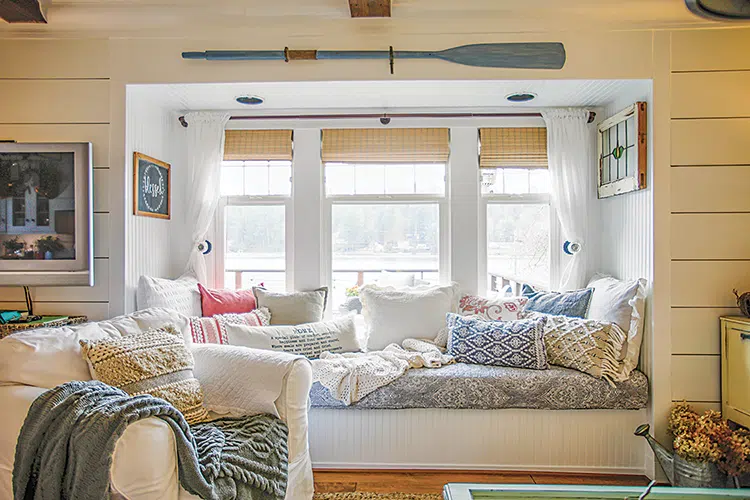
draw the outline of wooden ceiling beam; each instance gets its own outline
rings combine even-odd
[[[0,0],[0,18],[10,23],[47,23],[46,17],[49,0]]]
[[[391,0],[349,0],[350,13],[352,18],[369,17],[391,17]]]

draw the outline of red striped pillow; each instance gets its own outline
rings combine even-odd
[[[237,314],[223,314],[210,317],[194,317],[190,318],[190,325],[192,340],[195,343],[204,343],[225,344],[229,344],[226,328],[228,324],[251,326],[268,326],[270,323],[271,314],[268,308],[262,307],[247,313]]]

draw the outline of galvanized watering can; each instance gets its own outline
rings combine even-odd
[[[735,482],[717,468],[714,463],[689,461],[670,451],[665,448],[649,434],[650,427],[647,423],[637,427],[634,434],[645,438],[655,454],[671,485],[692,488],[729,488],[738,487]]]

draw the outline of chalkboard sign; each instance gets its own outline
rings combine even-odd
[[[170,186],[170,165],[135,151],[133,160],[134,180],[134,193],[133,202],[135,215],[167,219],[170,219],[170,203],[171,199]]]

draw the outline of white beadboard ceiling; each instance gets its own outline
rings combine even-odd
[[[10,36],[85,33],[101,36],[129,36],[152,38],[193,36],[198,32],[223,37],[244,34],[246,40],[261,40],[282,35],[289,38],[289,46],[296,40],[321,37],[391,37],[398,40],[400,35],[418,36],[576,31],[666,29],[706,26],[718,24],[693,16],[681,0],[393,0],[392,19],[349,19],[348,0],[276,0],[272,1],[224,0],[51,0],[48,15],[49,25],[8,25],[0,21],[0,35]]]
[[[645,84],[642,80],[493,80],[489,81],[378,81],[249,83],[245,84],[200,84],[132,85],[128,87],[129,94],[177,111],[200,110],[229,110],[248,115],[304,111],[341,112],[356,110],[371,110],[382,111],[418,109],[422,110],[453,109],[483,111],[501,108],[516,108],[520,109],[567,106],[584,107],[604,107],[631,87]],[[536,93],[538,97],[533,102],[514,104],[507,102],[504,96],[519,91]],[[234,101],[239,95],[258,95],[266,101],[260,106],[243,106]]]

